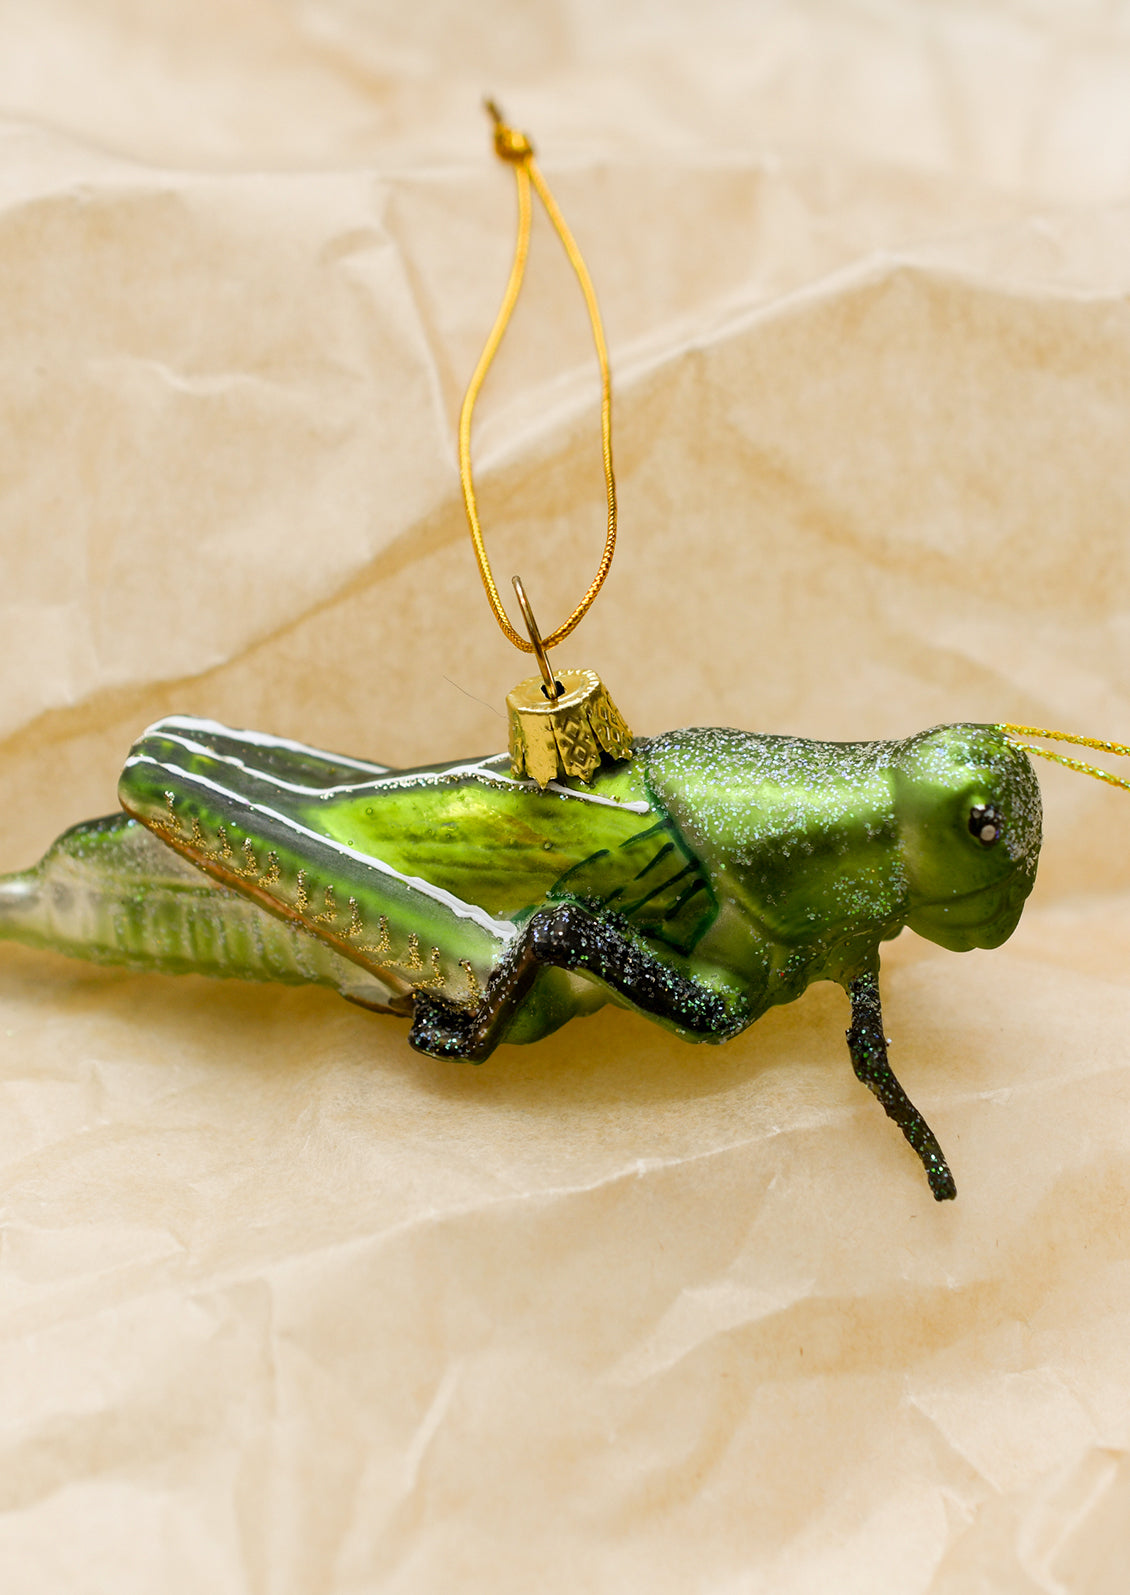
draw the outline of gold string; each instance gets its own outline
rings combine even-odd
[[[1103,769],[1061,753],[1015,740],[1021,736],[1032,736],[1087,747],[1121,756],[1130,756],[1130,746],[1106,740],[1042,728],[1003,723],[996,728],[1009,736],[1015,745],[1028,752],[1060,764],[1070,769],[1123,789],[1130,790],[1130,782]]]
[[[514,628],[504,607],[492,573],[479,519],[471,468],[471,425],[474,406],[488,371],[500,345],[519,296],[528,255],[531,223],[531,187],[537,193],[555,230],[578,281],[589,316],[601,379],[601,420],[602,454],[607,500],[607,527],[603,553],[593,582],[565,622],[542,640],[547,651],[572,633],[593,602],[611,566],[616,540],[616,495],[611,442],[611,382],[607,350],[596,297],[584,260],[534,159],[534,149],[527,136],[508,126],[491,100],[485,103],[494,123],[494,145],[497,156],[512,165],[517,182],[518,228],[513,262],[501,306],[466,391],[459,418],[459,465],[464,502],[471,536],[482,580],[495,618],[506,637],[520,650],[532,654],[534,646]]]

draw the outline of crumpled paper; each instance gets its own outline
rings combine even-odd
[[[903,735],[940,721],[1009,719],[1125,738],[1130,717],[1130,24],[1109,5],[741,4],[406,8],[344,0],[135,8],[60,0],[0,20],[2,814],[0,868],[28,865],[66,824],[113,808],[116,773],[134,735],[164,712],[201,713],[403,766],[500,747],[503,695],[525,669],[490,620],[467,544],[454,460],[457,405],[506,279],[514,201],[476,102],[487,89],[529,130],[599,288],[614,364],[622,540],[607,588],[558,661],[598,667],[637,732],[705,722],[840,738]],[[951,1157],[959,1199],[937,1207],[913,1155],[849,1071],[844,994],[821,986],[722,1048],[692,1048],[613,1010],[475,1069],[411,1055],[402,1025],[312,992],[131,976],[1,947],[0,1581],[37,1592],[704,1592],[1115,1595],[1130,1551],[1130,812],[1125,795],[1050,768],[1041,880],[1010,944],[959,958],[905,935],[885,952],[883,990],[894,1065]],[[520,572],[546,631],[570,609],[595,568],[602,524],[595,374],[583,310],[555,240],[538,220],[528,287],[475,422],[481,511],[499,576]]]

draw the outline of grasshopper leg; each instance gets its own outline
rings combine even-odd
[[[530,990],[540,968],[548,966],[587,972],[630,1001],[638,1010],[669,1023],[699,1039],[722,1040],[742,1028],[745,1021],[731,1012],[720,994],[676,971],[628,936],[613,922],[596,916],[574,902],[538,911],[527,923],[512,953],[492,978],[480,1007],[469,1015],[425,994],[418,994],[409,1044],[426,1054],[482,1061],[502,1038],[507,1024]]]
[[[870,971],[852,980],[848,988],[852,1006],[852,1024],[846,1035],[856,1077],[871,1090],[922,1161],[932,1193],[938,1202],[956,1197],[956,1185],[938,1141],[920,1112],[910,1101],[889,1066],[876,971]]]

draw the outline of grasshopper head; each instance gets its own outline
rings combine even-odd
[[[957,725],[936,728],[902,742],[894,759],[894,780],[901,852],[908,883],[910,910],[905,923],[924,937],[953,951],[996,947],[1005,941],[1015,928],[1035,877],[1041,841],[1041,802],[1038,784],[1028,757],[995,726]]]

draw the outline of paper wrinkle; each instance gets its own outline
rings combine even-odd
[[[137,732],[169,712],[203,715],[407,767],[496,748],[502,697],[525,668],[491,622],[466,540],[454,446],[461,392],[498,306],[512,249],[513,183],[490,157],[481,90],[527,128],[596,281],[612,354],[622,539],[606,589],[559,662],[597,667],[639,733],[695,722],[837,738],[904,736],[936,722],[1017,720],[1120,738],[1130,718],[1129,24],[1107,5],[703,4],[685,17],[632,4],[400,8],[341,0],[138,9],[56,0],[8,15],[0,58],[0,248],[5,264],[0,497],[0,868],[27,866],[65,825],[114,808],[116,775]],[[906,935],[884,948],[882,992],[894,1066],[954,1164],[958,1202],[935,1205],[914,1156],[850,1070],[844,994],[819,987],[722,1048],[697,1048],[610,1009],[476,1070],[410,1055],[403,1026],[312,992],[132,977],[0,947],[0,1584],[55,1595],[562,1592],[1120,1595],[1130,1544],[1130,858],[1126,796],[1041,765],[1046,840],[1036,892],[1008,946],[959,959]],[[475,417],[475,479],[499,585],[519,570],[545,625],[572,609],[598,558],[603,512],[592,339],[568,264],[538,218],[525,293]]]
[[[355,401],[333,401],[333,388],[354,388],[363,373],[355,351],[280,359],[270,346],[272,306],[265,317],[247,319],[242,357],[234,344],[222,372],[185,370],[179,362],[138,356],[127,346],[117,353],[100,353],[101,331],[80,334],[91,349],[77,362],[95,397],[126,421],[120,441],[127,458],[148,435],[163,439],[157,468],[172,471],[189,498],[203,488],[203,499],[185,527],[166,524],[173,496],[166,489],[155,494],[151,518],[132,486],[122,498],[126,514],[115,528],[103,527],[99,505],[126,459],[115,459],[116,438],[95,464],[94,496],[82,518],[73,520],[71,539],[100,600],[94,607],[93,659],[86,657],[83,675],[106,688],[150,675],[154,661],[137,650],[146,629],[119,625],[120,608],[149,603],[156,621],[164,611],[163,663],[166,673],[212,667],[232,654],[235,637],[243,647],[294,618],[294,597],[301,593],[299,614],[307,612],[311,593],[324,601],[356,565],[361,551],[379,541],[379,524],[340,529],[313,576],[306,558],[288,573],[276,548],[271,564],[274,582],[263,581],[260,565],[278,516],[254,500],[269,491],[272,473],[282,485],[291,466],[278,451],[284,437],[307,440],[327,458],[347,452],[333,484],[326,463],[291,484],[291,512],[320,514],[320,500],[340,495],[358,466],[371,475],[357,448],[361,439]],[[359,272],[358,228],[350,229],[347,248],[327,264],[337,275],[337,299],[345,316],[337,335],[360,316],[371,353],[383,343],[416,357],[419,333],[397,307],[399,270],[372,217],[369,237],[377,246],[376,263]],[[198,225],[204,196],[198,184],[176,196],[150,177],[133,193],[74,192],[58,197],[58,222],[71,244],[94,225],[89,210],[121,211],[127,231],[152,209],[155,223],[169,200],[178,206],[173,229],[204,239],[212,224]],[[46,693],[59,656],[47,632],[13,658],[27,681],[38,680],[43,708],[76,701],[76,669]],[[435,501],[425,487],[422,497],[411,482],[427,480],[412,464],[424,456],[412,444],[386,464],[408,489],[404,508],[417,515]],[[423,400],[404,438],[426,436],[426,413],[436,405],[425,373],[403,384]],[[177,553],[177,592],[170,591],[168,570],[152,569],[162,541],[155,533],[170,535]],[[202,430],[219,433],[210,451],[205,479],[196,468],[192,437]],[[216,597],[216,579],[243,591],[238,621]],[[228,500],[227,525],[221,533],[210,524],[211,499]],[[238,252],[243,221],[233,227],[219,210],[220,231]],[[50,525],[53,517],[30,502],[23,507],[24,522]],[[36,497],[51,496],[57,474],[45,461]],[[9,730],[19,702],[6,692],[4,714]],[[176,346],[183,337],[168,324],[163,304],[156,314]],[[243,432],[238,451],[228,428],[228,410]],[[164,384],[169,403],[162,405],[153,391],[154,375]],[[128,544],[137,544],[143,566],[130,569]],[[238,370],[229,356],[255,360],[259,369]],[[375,323],[369,307],[372,299],[390,302]],[[88,423],[72,413],[67,424],[81,435]],[[54,263],[49,278],[72,269],[67,258]],[[258,448],[259,464],[243,458],[248,442]],[[432,456],[447,461],[447,436]],[[97,282],[99,273],[84,263],[83,273]],[[352,187],[365,197],[368,185],[354,181]],[[45,291],[38,285],[28,291],[39,301]]]
[[[1121,1534],[1130,1488],[1130,1459],[1123,1450],[1099,1447],[1084,1452],[1075,1466],[1064,1470],[1054,1481],[1054,1488],[1041,1491],[1043,1512],[1029,1514],[1021,1524],[1018,1549],[1022,1565],[1049,1590],[1061,1595],[1074,1588],[1085,1587],[1100,1595],[1117,1589]]]
[[[995,1390],[991,1386],[969,1395],[970,1409],[939,1403],[931,1407],[919,1392],[912,1404],[933,1424],[952,1447],[993,1489],[1002,1493],[1031,1488],[1046,1476],[1066,1450],[1082,1449],[1096,1440],[1094,1420],[1052,1370],[1032,1370],[1003,1377]],[[969,1437],[978,1427],[972,1407],[983,1411],[986,1400],[1002,1418],[1008,1436],[1007,1441],[981,1434],[972,1443]]]

